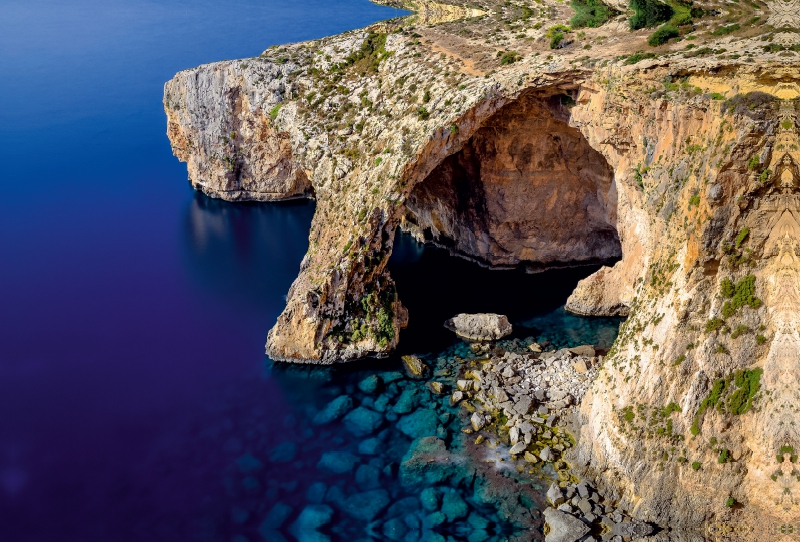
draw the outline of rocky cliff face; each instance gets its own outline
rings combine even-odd
[[[306,363],[332,363],[392,351],[409,316],[385,267],[397,226],[488,266],[542,268],[621,259],[580,283],[567,304],[578,313],[630,315],[582,406],[583,427],[572,460],[576,467],[616,493],[636,516],[663,524],[713,527],[715,533],[752,524],[769,533],[797,517],[797,367],[800,345],[797,326],[800,188],[797,100],[800,95],[796,5],[792,3],[705,3],[678,22],[682,40],[648,47],[648,30],[629,32],[625,14],[597,28],[564,29],[573,12],[564,3],[544,1],[536,4],[479,2],[468,7],[438,8],[436,25],[403,19],[321,40],[272,48],[257,58],[211,64],[180,73],[164,87],[169,134],[176,156],[187,162],[192,185],[217,198],[269,200],[312,195],[318,201],[308,250],[281,317],[270,332],[266,351],[275,359]]]

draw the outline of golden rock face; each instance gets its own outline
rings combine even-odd
[[[419,14],[325,39],[273,48],[256,58],[210,64],[177,74],[164,88],[169,134],[176,156],[187,162],[192,185],[217,198],[275,200],[312,194],[318,200],[308,252],[287,297],[287,306],[269,335],[267,349],[272,358],[302,363],[332,363],[390,352],[409,318],[386,267],[398,225],[422,239],[454,246],[457,253],[490,265],[533,268],[621,259],[581,282],[567,304],[578,313],[630,315],[581,408],[580,438],[572,459],[576,468],[617,489],[625,506],[639,517],[675,527],[703,527],[712,535],[790,537],[800,515],[800,407],[798,377],[800,373],[800,138],[798,130],[800,87],[800,12],[796,1],[671,3],[668,19],[632,32],[627,2],[609,2],[608,18],[591,11],[592,26],[574,28],[585,2],[406,3]]]

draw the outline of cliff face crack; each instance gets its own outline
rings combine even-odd
[[[419,239],[449,247],[454,253],[493,267],[525,266],[534,269],[610,261],[621,257],[621,246],[616,228],[617,202],[613,171],[602,155],[592,148],[582,134],[567,123],[569,112],[560,102],[561,96],[543,97],[524,93],[520,98],[502,107],[476,130],[459,151],[447,157],[422,181],[412,188],[401,224]]]

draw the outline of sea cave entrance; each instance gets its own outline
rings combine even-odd
[[[478,128],[458,151],[445,158],[426,178],[414,185],[400,226],[420,240],[448,248],[452,253],[491,267],[503,268],[522,267],[529,271],[588,264],[604,264],[621,258],[621,246],[617,230],[617,198],[613,171],[603,156],[593,148],[579,130],[568,125],[570,98],[564,94],[544,95],[524,92],[520,98],[500,108]]]

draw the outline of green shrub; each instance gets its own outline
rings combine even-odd
[[[753,170],[757,169],[760,164],[760,159],[758,155],[754,155],[748,162],[748,168],[752,170]]]
[[[733,315],[741,308],[746,305],[756,310],[761,304],[761,300],[754,295],[755,291],[755,275],[749,275],[742,278],[734,287],[735,292],[730,301],[725,302],[722,309],[723,318],[728,318]]]
[[[282,104],[280,103],[276,105],[270,110],[269,115],[272,120],[275,120],[282,106]]]
[[[720,288],[720,292],[723,297],[728,299],[732,298],[735,294],[735,286],[731,280],[726,277],[721,282]]]
[[[674,10],[668,5],[657,0],[631,0],[629,6],[634,11],[634,15],[630,17],[629,21],[630,29],[635,30],[653,27],[670,20],[674,14]]]
[[[648,45],[655,47],[664,44],[671,39],[679,36],[680,34],[677,28],[671,25],[665,24],[655,31],[648,39]]]
[[[760,345],[765,343],[767,339],[766,338],[764,335],[760,334],[756,336],[756,343]]]
[[[732,340],[737,338],[743,334],[749,331],[749,328],[745,325],[740,324],[736,327],[731,335]]]
[[[623,409],[623,416],[625,420],[629,423],[633,422],[635,418],[635,414],[633,410],[633,407],[629,406],[624,408]]]
[[[503,53],[500,59],[500,64],[503,65],[511,64],[520,60],[521,59],[521,55],[515,51],[510,51]]]
[[[697,461],[694,461],[692,464],[692,468],[694,471],[698,471],[701,467],[701,463]]]
[[[705,332],[710,332],[715,331],[724,325],[724,320],[719,318],[715,317],[707,321],[705,327]]]
[[[673,366],[677,366],[682,364],[685,360],[686,359],[686,355],[685,354],[681,354],[673,363]]]
[[[385,50],[385,46],[387,35],[386,33],[380,33],[370,32],[359,49],[353,52],[345,58],[344,64],[348,66],[353,66],[354,71],[362,75],[370,73],[377,73],[380,62],[391,56],[392,53]]]
[[[670,402],[668,405],[661,410],[661,415],[665,418],[669,416],[675,412],[682,412],[681,408],[678,404],[674,402]]]
[[[623,64],[628,65],[635,64],[643,60],[647,59],[656,58],[657,55],[651,52],[647,53],[644,53],[640,51],[631,55],[625,60]]]
[[[618,13],[618,12],[602,2],[598,0],[571,0],[570,5],[576,12],[574,16],[570,19],[570,25],[574,28],[581,28],[586,27],[595,28],[601,26]]]
[[[750,232],[749,228],[745,226],[741,230],[737,236],[735,243],[737,250],[740,246],[748,236]]]
[[[571,28],[565,25],[558,24],[550,27],[545,33],[545,37],[550,40],[550,49],[557,49],[561,44],[565,37],[567,33],[571,31]]]
[[[718,463],[722,464],[726,463],[731,460],[730,453],[729,455],[729,450],[723,448],[720,452],[718,459]]]
[[[735,506],[736,502],[734,498],[735,497],[729,496],[725,503],[726,506],[730,508],[734,506]]]
[[[727,387],[728,383],[726,379],[722,378],[715,380],[715,381],[709,394],[701,403],[695,416],[690,431],[693,435],[697,435],[701,432],[699,427],[702,417],[708,408],[712,408],[718,405]]]
[[[740,415],[745,413],[751,409],[753,400],[760,389],[760,378],[764,371],[760,368],[756,368],[751,370],[739,370],[734,373],[734,381],[737,388],[731,396],[728,402],[728,410],[733,414]]]
[[[422,120],[427,120],[430,116],[430,112],[424,107],[419,107],[417,111],[418,117]]]
[[[728,35],[740,29],[740,24],[732,24],[732,25],[721,27],[716,30],[711,34],[714,36],[721,36]]]

